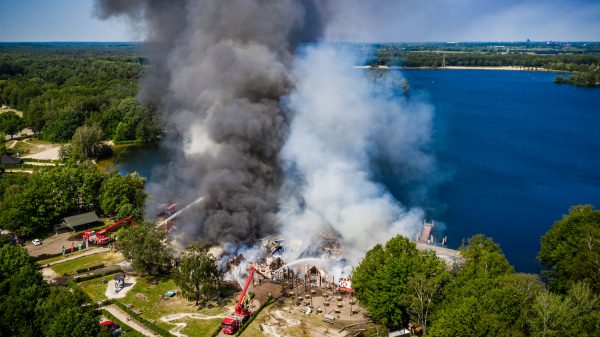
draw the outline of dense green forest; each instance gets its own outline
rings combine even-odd
[[[45,336],[50,337],[68,337],[72,336],[89,337],[112,336],[108,328],[99,325],[100,313],[96,305],[92,303],[89,297],[76,287],[60,287],[49,285],[43,278],[38,266],[30,257],[25,249],[5,242],[0,237],[0,337],[8,336],[31,337]]]
[[[44,139],[56,142],[65,142],[71,139],[77,127],[83,125],[98,125],[103,132],[104,138],[119,141],[131,141],[150,142],[156,139],[160,134],[154,107],[140,105],[135,99],[139,79],[148,67],[144,58],[137,55],[136,45],[78,44],[0,44],[0,104],[23,111],[23,126],[30,128]]]
[[[54,225],[58,224],[63,217],[91,210],[95,210],[99,213],[109,216],[123,217],[133,214],[139,217],[143,212],[143,207],[146,196],[144,189],[144,179],[136,174],[121,176],[115,171],[104,173],[100,172],[92,162],[84,162],[80,164],[71,164],[49,168],[35,174],[0,174],[0,222],[4,229],[12,231],[19,236],[32,234],[41,231],[51,231]]]
[[[430,251],[418,251],[414,243],[403,237],[395,237],[383,245],[378,245],[369,251],[352,275],[356,296],[376,320],[391,327],[407,326],[410,320],[423,329],[426,335],[437,336],[600,336],[600,212],[589,206],[575,206],[543,236],[538,259],[543,268],[542,278],[535,274],[516,273],[496,243],[490,238],[479,235],[473,236],[460,250],[464,261],[450,269]]]

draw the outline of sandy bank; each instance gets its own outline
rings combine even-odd
[[[435,67],[412,67],[390,66],[380,66],[376,67],[366,66],[353,66],[353,68],[358,69],[381,69],[385,70],[392,69],[396,69],[417,70],[422,69],[445,70],[490,70],[513,71],[532,71],[555,72],[564,72],[538,67],[531,67],[509,66],[457,66]]]

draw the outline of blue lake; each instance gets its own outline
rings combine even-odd
[[[411,86],[411,94],[425,94],[435,107],[433,148],[442,172],[450,172],[452,177],[438,188],[438,201],[443,204],[438,219],[446,223],[450,246],[458,247],[462,239],[481,232],[500,244],[505,254],[518,271],[535,272],[539,270],[535,257],[539,249],[540,237],[574,204],[592,204],[600,207],[600,89],[581,88],[569,85],[556,85],[552,81],[556,74],[545,72],[472,70],[409,70],[403,72]]]
[[[430,101],[435,108],[434,129],[432,151],[439,166],[439,174],[449,177],[436,188],[431,202],[424,205],[432,217],[445,223],[450,247],[458,247],[463,239],[479,232],[489,236],[499,243],[510,261],[520,272],[536,272],[540,269],[535,258],[539,248],[540,236],[574,204],[591,204],[600,207],[600,89],[590,89],[551,83],[556,74],[543,72],[473,70],[403,70],[411,88],[409,95]],[[153,167],[168,160],[168,153],[155,147],[132,147],[121,154],[117,166],[122,173],[137,171],[153,180]]]

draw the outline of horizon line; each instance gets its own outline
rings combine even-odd
[[[379,41],[375,42],[357,41],[325,41],[328,43],[343,43],[366,44],[389,44],[420,43],[444,43],[448,44],[471,43],[600,43],[600,40],[595,41],[591,40],[590,41],[582,40],[532,40],[528,41],[524,40],[474,40],[454,41],[450,40],[446,41],[429,41],[425,40],[421,41],[414,40],[416,41]],[[48,43],[144,43],[150,41],[120,40],[107,40],[103,41],[85,40],[58,40],[36,41],[28,41],[24,40],[22,41],[0,41],[0,43],[41,43],[39,44]]]

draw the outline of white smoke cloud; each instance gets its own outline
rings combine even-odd
[[[397,179],[413,179],[415,175],[430,173],[434,164],[424,149],[430,139],[432,108],[422,102],[413,103],[397,93],[399,73],[370,74],[364,70],[351,68],[360,62],[352,51],[336,46],[322,44],[306,48],[295,64],[293,71],[296,81],[295,91],[289,96],[286,106],[292,113],[289,134],[281,153],[286,173],[282,204],[297,210],[286,218],[280,232],[287,240],[288,260],[313,250],[321,232],[328,233],[333,232],[341,238],[351,263],[357,262],[372,245],[387,241],[392,235],[399,234],[414,238],[420,229],[424,213],[421,209],[403,207],[383,185],[376,182],[370,168],[372,159],[382,157],[393,165],[404,168]]]

